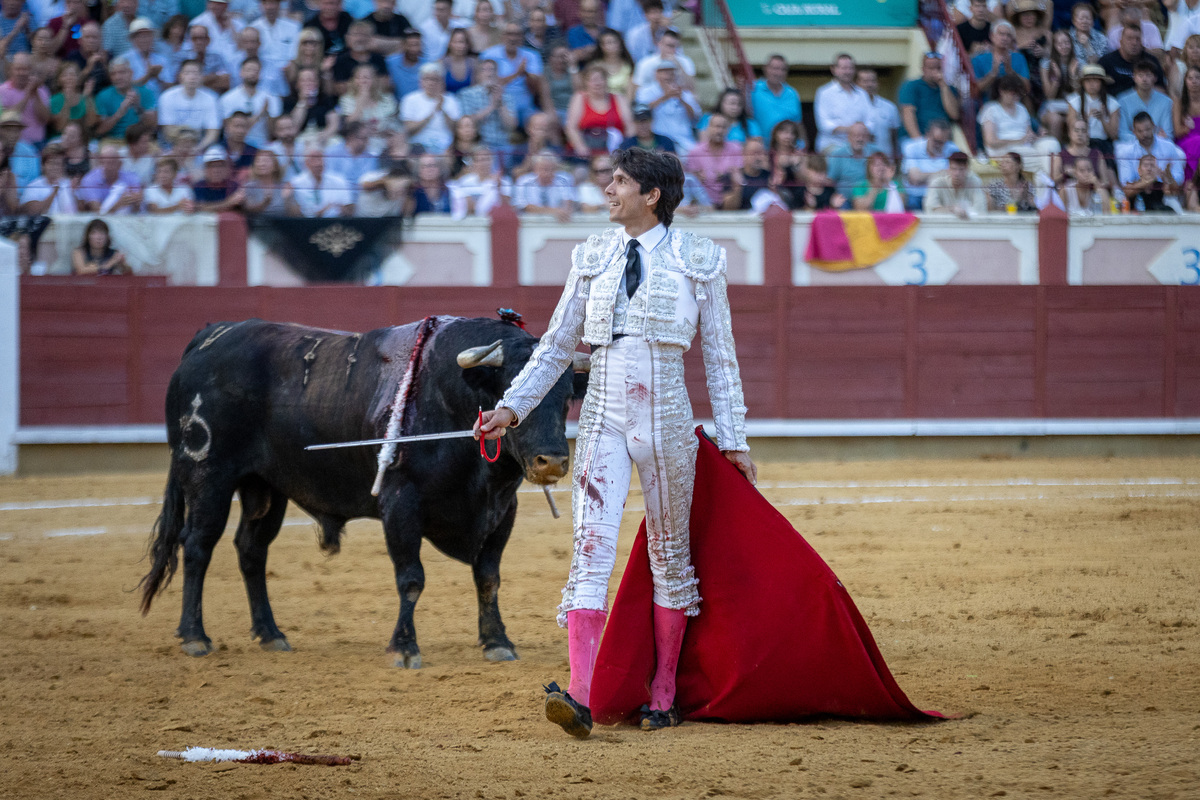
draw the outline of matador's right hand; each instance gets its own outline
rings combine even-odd
[[[505,429],[516,423],[516,415],[512,410],[506,407],[501,407],[491,411],[482,412],[481,420],[477,420],[473,430],[475,438],[497,439],[505,435]]]

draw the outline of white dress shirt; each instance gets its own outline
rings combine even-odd
[[[848,92],[836,81],[831,81],[818,89],[814,98],[814,112],[819,133],[816,144],[817,150],[823,152],[848,142],[846,134],[834,134],[834,128],[847,127],[859,122],[870,126],[872,119],[872,109],[869,96],[866,91],[854,85]]]

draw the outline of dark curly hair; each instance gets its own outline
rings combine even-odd
[[[650,151],[639,146],[616,151],[613,155],[613,167],[621,169],[639,184],[640,194],[646,194],[656,187],[660,190],[660,198],[655,207],[655,215],[664,226],[670,226],[675,211],[683,197],[684,171],[679,159],[674,153]]]

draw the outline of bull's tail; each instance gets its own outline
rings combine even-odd
[[[148,547],[148,554],[152,562],[150,571],[143,577],[138,586],[142,590],[141,611],[144,617],[149,611],[154,597],[167,587],[178,567],[178,552],[181,541],[181,535],[185,522],[185,501],[183,487],[173,468],[168,477],[162,509],[153,529],[152,537]]]

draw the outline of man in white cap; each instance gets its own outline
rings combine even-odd
[[[114,13],[102,24],[102,37],[103,47],[113,59],[122,55],[131,48],[130,29],[136,17],[137,9],[137,0],[116,0],[114,7]]]
[[[245,193],[231,176],[231,165],[226,150],[220,146],[214,146],[207,149],[202,157],[203,171],[203,179],[193,187],[196,212],[217,213],[234,210],[239,207],[245,198]]]
[[[637,103],[646,105],[652,113],[652,132],[671,138],[675,145],[676,152],[687,153],[695,146],[693,129],[702,111],[693,93],[683,88],[680,83],[678,64],[674,60],[662,59],[656,65],[654,82],[638,89],[636,96]]]
[[[202,25],[207,29],[211,42],[208,48],[230,60],[237,49],[237,35],[244,26],[240,19],[235,18],[229,14],[228,0],[208,0],[205,11],[191,20],[189,24],[189,31],[193,26]]]
[[[164,72],[169,72],[167,59],[161,54],[154,51],[156,30],[147,18],[137,18],[129,25],[128,34],[130,46],[118,60],[128,64],[133,74],[133,85],[144,86],[157,99],[169,85],[162,78]]]

